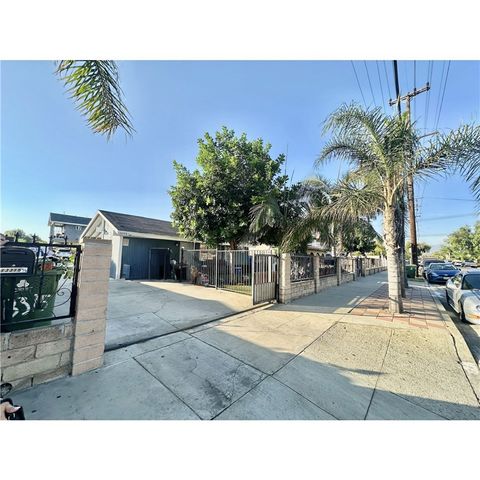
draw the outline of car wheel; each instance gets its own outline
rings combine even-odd
[[[459,308],[459,312],[460,320],[465,323],[468,323],[465,317],[464,311],[462,305],[460,304]]]
[[[445,293],[446,295],[446,301],[447,305],[451,306],[450,299],[448,294],[448,290],[447,289]]]

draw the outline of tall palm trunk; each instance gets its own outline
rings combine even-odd
[[[392,313],[403,313],[403,302],[401,292],[401,285],[402,281],[396,231],[396,210],[395,205],[391,205],[385,204],[384,213],[384,224],[385,244],[387,256],[388,287],[389,301],[389,311]]]

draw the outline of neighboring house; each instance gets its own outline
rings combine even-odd
[[[77,243],[83,231],[90,221],[91,219],[86,217],[82,217],[50,212],[49,217],[48,225],[50,228],[50,232],[49,236],[52,242],[59,242],[64,243],[66,238],[68,243]]]
[[[120,213],[99,210],[92,219],[83,233],[81,238],[107,239],[112,241],[112,253],[110,273],[110,278],[143,279],[170,279],[170,263],[172,259],[179,263],[182,259],[181,249],[192,249],[196,247],[194,243],[186,240],[173,228],[171,222],[162,220]]]

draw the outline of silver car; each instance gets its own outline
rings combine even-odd
[[[447,302],[459,315],[461,320],[476,324],[480,324],[480,271],[463,271],[458,274],[447,282],[446,287],[446,298]]]

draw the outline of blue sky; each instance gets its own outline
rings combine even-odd
[[[225,125],[252,138],[260,137],[272,144],[271,155],[288,152],[288,171],[295,182],[315,173],[313,163],[327,138],[321,136],[321,124],[328,114],[343,102],[358,101],[385,106],[386,111],[393,111],[386,101],[395,94],[391,62],[371,62],[367,62],[370,84],[364,62],[354,61],[361,91],[350,61],[208,62],[119,62],[122,87],[137,133],[128,141],[120,132],[110,141],[91,132],[65,92],[61,82],[53,75],[54,63],[49,61],[21,62],[1,62],[1,142],[2,230],[18,227],[46,238],[48,214],[52,211],[91,217],[97,208],[164,219],[169,219],[171,204],[167,189],[176,182],[171,161],[176,160],[194,169],[198,138]],[[431,92],[416,97],[412,111],[420,126],[431,132],[442,104],[437,130],[455,128],[460,122],[479,121],[480,99],[480,62],[451,61],[444,97],[442,78],[446,77],[447,63],[434,61]],[[462,178],[450,177],[416,185],[419,210],[419,240],[438,246],[443,237],[458,227],[475,221],[473,197]],[[399,63],[401,93],[421,86],[427,81],[429,61],[403,61]],[[319,172],[331,178],[337,178],[339,165],[331,164],[322,168]],[[425,113],[427,100],[429,104],[427,123]]]

